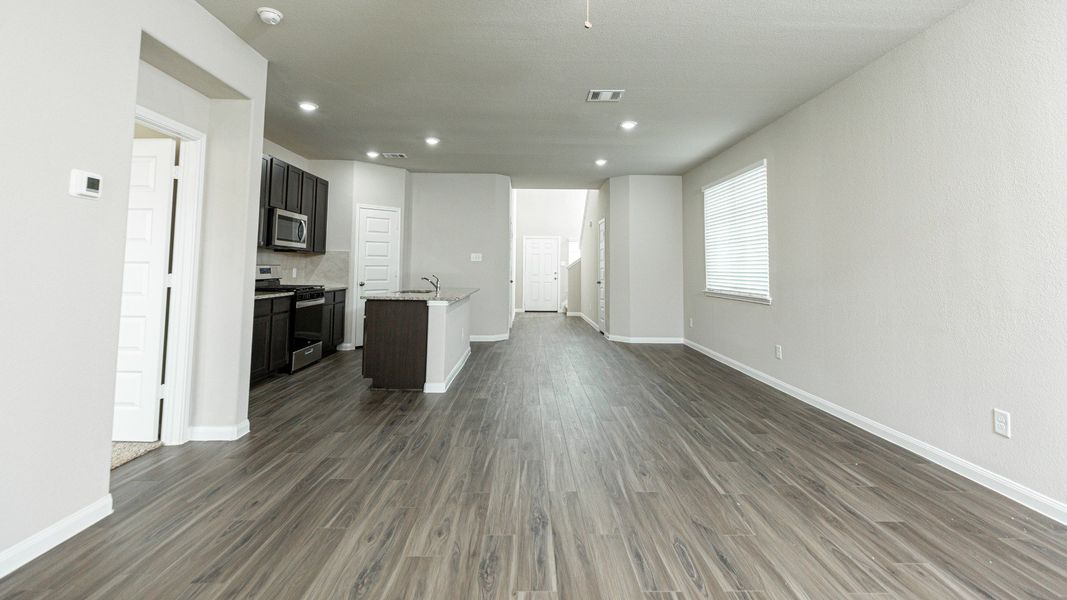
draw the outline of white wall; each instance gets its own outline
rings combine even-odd
[[[682,268],[682,178],[674,176],[655,176],[634,175],[613,178],[609,181],[610,199],[608,210],[610,226],[608,255],[612,273],[608,281],[611,305],[608,333],[615,338],[637,341],[680,341],[683,335]]]
[[[511,193],[510,179],[502,175],[413,173],[409,177],[408,205],[405,209],[409,231],[405,238],[406,286],[425,286],[419,279],[432,273],[439,275],[444,287],[473,287],[481,289],[471,298],[472,336],[507,336],[511,317],[509,271],[509,201]],[[482,253],[483,262],[470,262],[470,253]]]
[[[211,107],[211,99],[177,80],[148,63],[140,60],[137,83],[137,101],[139,105],[166,116],[178,122],[202,132],[207,133],[210,127]]]
[[[142,29],[211,72],[247,97],[245,127],[251,134],[241,160],[230,165],[235,173],[248,175],[245,187],[224,200],[238,217],[226,233],[228,258],[219,267],[232,268],[233,288],[201,290],[217,300],[230,321],[210,338],[223,349],[237,348],[206,374],[216,383],[209,392],[236,407],[247,404],[248,350],[252,305],[252,284],[259,177],[250,175],[254,164],[258,170],[267,62],[193,0],[119,0],[95,4],[92,11],[76,0],[10,4],[0,25],[0,55],[17,59],[0,61],[4,105],[25,109],[0,111],[0,177],[5,183],[4,204],[30,226],[9,231],[5,244],[6,280],[33,294],[0,293],[0,332],[19,343],[0,348],[0,455],[7,457],[0,465],[0,553],[89,505],[106,508],[128,182]],[[70,169],[86,169],[103,175],[103,194],[99,200],[79,200],[66,195]],[[34,248],[32,252],[9,255],[15,248]],[[230,384],[244,378],[244,392]],[[42,229],[52,242],[42,244]],[[101,515],[91,511],[89,521]],[[230,375],[215,377],[223,369]]]
[[[685,312],[697,322],[687,338],[817,396],[1061,501],[1067,501],[1067,435],[1067,343],[1067,244],[1067,168],[1067,2],[978,0],[838,85],[685,176]],[[701,186],[763,158],[768,158],[772,307],[705,297]],[[1014,438],[1006,440],[992,433],[992,408],[1011,410]],[[774,360],[774,344],[784,345],[784,361]]]
[[[516,258],[515,289],[515,308],[523,308],[524,258],[523,236],[544,236],[560,238],[560,261],[563,265],[558,265],[561,283],[560,290],[560,306],[567,300],[569,288],[564,266],[572,260],[568,251],[568,240],[579,238],[581,234],[583,213],[587,194],[587,190],[560,190],[520,189],[514,191],[516,216],[515,254]]]

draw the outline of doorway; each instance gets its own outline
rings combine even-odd
[[[362,348],[364,337],[364,318],[366,301],[362,299],[363,294],[398,291],[400,282],[401,246],[401,209],[396,207],[379,206],[358,204],[356,208],[356,217],[357,229],[354,241],[356,245],[355,252],[356,259],[355,272],[358,289],[354,318],[355,328],[354,345]]]
[[[193,338],[203,184],[205,134],[138,106],[132,148],[130,182],[114,407],[113,440],[113,459],[128,460],[162,444],[180,444],[187,441],[187,420],[191,382]]]
[[[527,312],[558,312],[560,308],[560,262],[559,258],[560,248],[560,238],[545,236],[523,236],[523,309]]]

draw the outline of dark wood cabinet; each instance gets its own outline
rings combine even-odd
[[[270,187],[270,157],[263,155],[261,163],[261,182],[259,210],[259,225],[257,243],[259,247],[267,246],[269,233],[268,222]]]
[[[254,308],[250,377],[252,383],[265,378],[271,373],[288,367],[289,357],[290,323],[292,306],[292,297],[260,299],[255,301]]]
[[[424,389],[426,376],[427,326],[428,310],[426,302],[381,300],[368,300],[365,305],[365,335],[363,351],[363,376],[373,380],[371,388],[392,389]]]
[[[326,250],[329,182],[275,157],[264,156],[262,165],[259,230],[258,246],[271,248],[271,208],[277,208],[305,215],[308,219],[308,247],[304,250],[295,250],[291,248],[274,248],[279,251],[301,251],[323,254]]]
[[[253,325],[250,372],[250,378],[254,382],[266,377],[270,371],[270,330],[271,321],[270,306],[270,300],[260,300],[255,302]]]
[[[314,216],[311,228],[312,250],[316,253],[326,253],[326,248],[328,199],[329,187],[328,181],[321,179],[316,179],[316,186],[314,196]]]
[[[286,208],[287,176],[289,165],[282,160],[271,157],[270,162],[268,208]]]
[[[326,292],[323,310],[323,325],[322,330],[324,354],[333,353],[339,345],[343,344],[344,338],[346,290],[339,290]]]
[[[285,205],[285,210],[297,213],[301,213],[301,193],[303,182],[304,171],[292,165],[288,165],[286,180]]]

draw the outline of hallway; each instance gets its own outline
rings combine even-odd
[[[1067,529],[976,485],[680,346],[631,346],[609,343],[579,318],[518,314],[510,341],[475,345],[470,362],[446,395],[370,391],[360,375],[360,352],[340,353],[296,375],[255,387],[250,408],[251,434],[238,441],[165,447],[113,471],[114,514],[0,582],[0,598],[516,598],[520,599],[815,598],[1053,598],[1067,591]]]

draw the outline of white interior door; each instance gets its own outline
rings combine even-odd
[[[362,295],[367,293],[396,291],[399,287],[400,261],[400,214],[398,209],[378,207],[357,206],[357,293],[355,321],[355,346],[363,346],[365,305]]]
[[[524,237],[523,299],[525,311],[548,311],[555,312],[559,310],[559,238]]]
[[[175,142],[169,139],[136,139],[133,144],[120,319],[118,358],[117,363],[113,431],[113,439],[125,441],[154,441],[159,439],[159,416],[162,385],[161,381],[171,212],[172,213]]]
[[[606,259],[605,220],[601,219],[598,223],[597,252],[597,279],[596,283],[597,289],[597,319],[601,332],[606,331],[606,296],[605,292],[606,280]]]

